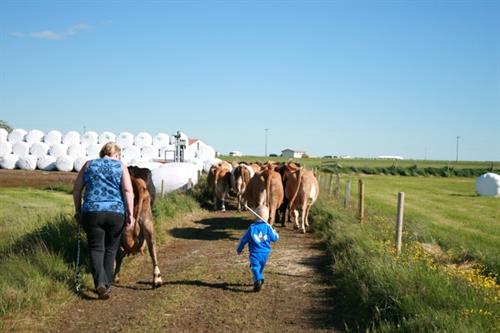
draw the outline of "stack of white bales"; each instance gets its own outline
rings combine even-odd
[[[81,134],[73,130],[63,134],[55,129],[46,133],[36,129],[28,131],[21,129],[15,129],[8,133],[5,129],[0,129],[0,167],[8,169],[19,168],[29,170],[37,168],[42,170],[79,171],[88,160],[98,158],[100,150],[105,143],[112,141],[116,142],[122,149],[122,161],[129,165],[134,165],[155,170],[161,166],[161,170],[153,173],[160,192],[162,180],[164,193],[180,188],[196,184],[198,180],[198,172],[214,162],[215,152],[213,148],[200,141],[191,146],[187,145],[185,152],[185,163],[171,163],[163,165],[154,161],[158,159],[174,160],[176,138],[165,133],[159,133],[153,136],[146,132],[141,132],[134,136],[131,132],[123,132],[117,135],[107,131],[100,134],[94,131],[87,131]],[[181,139],[188,143],[188,137],[185,133],[181,133]]]

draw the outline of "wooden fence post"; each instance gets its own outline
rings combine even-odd
[[[333,183],[333,175],[334,174],[330,173],[328,185],[329,185],[328,188],[328,195],[330,196],[332,195]]]
[[[404,192],[399,192],[398,195],[397,209],[396,238],[396,251],[398,255],[401,251],[402,241],[403,221],[404,211]]]
[[[164,195],[164,180],[162,180],[161,183],[161,193],[160,197],[162,197],[163,199]]]
[[[344,204],[344,208],[347,208],[349,204],[350,196],[350,180],[347,180],[346,182],[345,189]]]
[[[364,183],[362,179],[360,179],[358,183],[358,215],[360,220],[362,220],[364,217]]]
[[[335,193],[335,197],[337,201],[337,203],[340,199],[340,176],[337,172],[336,177],[336,184]]]

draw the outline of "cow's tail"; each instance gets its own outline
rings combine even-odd
[[[291,210],[298,194],[300,187],[302,179],[302,168],[299,168],[297,172],[297,186],[296,190],[289,203],[289,209]]]
[[[140,192],[144,192],[139,187],[138,192],[138,196],[139,196],[137,205],[135,205],[134,210],[135,223],[134,230],[134,235],[137,239],[140,233],[140,223],[142,208],[144,199],[143,196],[145,194]]]
[[[271,169],[267,170],[266,188],[266,204],[269,210],[271,208],[270,201],[271,197],[270,193],[271,183]]]

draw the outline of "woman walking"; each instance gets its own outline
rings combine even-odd
[[[129,173],[125,164],[120,161],[121,149],[113,142],[107,142],[100,151],[100,158],[88,161],[80,171],[74,184],[73,195],[76,221],[81,224],[87,235],[90,255],[91,269],[97,294],[100,299],[109,299],[114,271],[114,263],[124,225],[128,228],[134,228],[133,205],[133,199],[134,195]],[[85,191],[82,206],[82,191],[85,187]]]

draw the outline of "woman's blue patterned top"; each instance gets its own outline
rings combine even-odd
[[[99,158],[101,159],[90,160],[84,173],[85,191],[84,200],[82,208],[82,212],[109,212],[124,213],[124,203],[121,190],[122,166],[121,161],[107,158]]]

